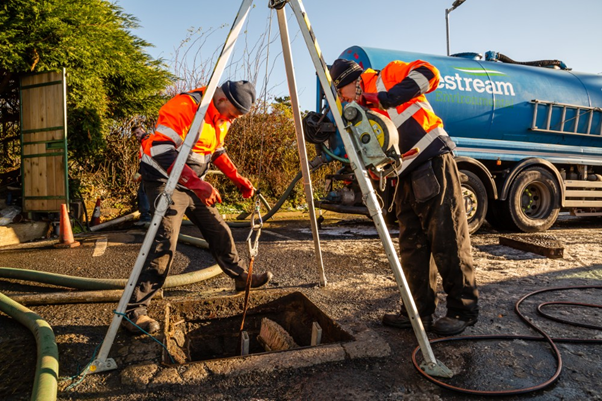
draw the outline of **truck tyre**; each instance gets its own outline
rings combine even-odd
[[[469,230],[470,235],[471,234],[475,233],[481,226],[484,222],[488,206],[487,192],[482,182],[477,175],[467,170],[461,170],[462,175],[462,189],[466,211]]]
[[[541,167],[531,167],[520,172],[511,186],[508,198],[504,203],[504,208],[508,218],[507,221],[511,223],[519,230],[525,232],[537,232],[544,231],[553,225],[557,218],[560,210],[560,187],[558,182],[551,172]]]

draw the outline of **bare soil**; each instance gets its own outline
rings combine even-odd
[[[145,336],[133,336],[120,330],[109,355],[119,364],[117,370],[86,376],[80,384],[67,391],[68,377],[75,375],[89,362],[105,335],[118,303],[29,306],[53,327],[59,351],[60,379],[58,399],[149,400],[201,399],[206,400],[389,400],[490,399],[486,396],[472,396],[444,389],[428,381],[414,369],[411,358],[417,342],[412,331],[384,327],[381,322],[382,315],[399,309],[399,292],[381,244],[369,220],[327,214],[320,231],[322,254],[328,286],[318,287],[319,275],[309,223],[305,217],[267,221],[262,232],[255,269],[275,273],[269,289],[288,289],[300,291],[332,318],[344,326],[365,325],[386,341],[390,349],[389,356],[351,359],[322,363],[307,363],[301,368],[280,368],[277,363],[250,371],[222,373],[187,365],[175,367],[161,365],[161,346]],[[553,259],[499,244],[500,233],[486,227],[472,237],[473,253],[480,292],[480,315],[478,323],[464,332],[462,340],[432,344],[435,356],[454,372],[454,378],[446,382],[461,388],[496,391],[531,387],[547,381],[557,371],[557,363],[549,344],[533,339],[478,339],[470,336],[490,335],[542,337],[521,320],[514,310],[517,301],[531,292],[559,287],[602,286],[602,220],[564,217],[544,236],[564,244],[564,258]],[[127,278],[134,263],[144,237],[144,230],[132,226],[80,237],[81,247],[71,249],[55,249],[49,241],[0,249],[0,265],[86,277],[109,278]],[[602,400],[602,345],[557,341],[557,346],[563,362],[559,379],[546,389],[504,399],[563,400]],[[30,399],[36,360],[36,346],[32,334],[13,319],[0,313],[0,400],[23,400]],[[602,288],[546,291],[527,298],[519,308],[526,317],[553,338],[602,339],[602,330],[574,326],[541,318],[536,309],[543,302],[564,301],[602,305]],[[232,280],[222,275],[208,281],[165,291],[163,299],[152,302],[150,314],[162,323],[166,302],[230,295],[234,294]],[[187,245],[179,245],[171,274],[195,271],[215,264],[209,252]],[[555,316],[587,324],[602,325],[602,309],[550,304],[544,311]],[[9,295],[54,292],[64,288],[31,282],[0,279],[0,292]],[[241,254],[246,257],[248,228],[233,229]],[[99,237],[108,237],[108,246],[103,255],[93,257],[96,241]],[[445,315],[445,295],[440,289],[437,316]],[[184,227],[185,234],[199,236],[195,227]],[[395,245],[396,229],[391,229]]]

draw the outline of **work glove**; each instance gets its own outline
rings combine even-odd
[[[402,160],[411,159],[417,157],[420,152],[420,149],[418,148],[413,148],[401,155]]]
[[[180,176],[178,183],[193,191],[202,202],[207,206],[212,206],[216,203],[222,203],[221,197],[218,191],[208,183],[200,179],[197,175],[188,165],[185,165]],[[175,163],[175,162],[168,168],[167,172],[171,173]]]
[[[371,179],[375,181],[380,181],[380,176],[373,172],[372,170],[368,169],[368,173]]]
[[[363,92],[360,99],[360,104],[367,107],[382,108],[380,104],[380,102],[378,98],[378,93],[369,93]]]
[[[228,155],[224,152],[219,155],[212,163],[228,177],[237,187],[241,191],[243,198],[247,199],[254,195],[255,190],[252,184],[248,179],[244,177],[239,174],[236,167],[231,160]]]

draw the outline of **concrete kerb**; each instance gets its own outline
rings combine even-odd
[[[389,356],[391,352],[390,346],[383,338],[363,324],[354,324],[341,327],[356,339],[348,342],[321,345],[316,347],[305,347],[292,350],[249,355],[244,357],[233,357],[206,361],[192,362],[176,366],[161,366],[147,361],[137,365],[130,365],[121,372],[121,379],[123,384],[132,384],[138,387],[151,387],[174,385],[184,383],[197,386],[212,375],[225,376],[239,376],[254,373],[264,373],[279,370],[304,368],[330,362],[339,362],[364,358],[380,358]],[[152,360],[160,360],[161,349],[154,348]],[[147,353],[147,358],[151,356]]]

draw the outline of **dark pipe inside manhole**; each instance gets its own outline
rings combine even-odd
[[[167,306],[166,315],[165,336],[168,350],[177,363],[183,363],[240,356],[240,329],[244,297],[239,295],[177,303],[173,303]],[[258,291],[251,294],[251,303],[245,321],[245,330],[249,336],[249,354],[254,354],[267,352],[257,339],[260,332],[262,318],[267,318],[277,323],[289,333],[299,347],[311,346],[312,327],[314,322],[318,323],[322,330],[321,344],[327,344],[354,340],[353,336],[344,330],[300,292],[287,293],[266,291]],[[170,363],[170,357],[165,355],[163,359],[164,363]]]

